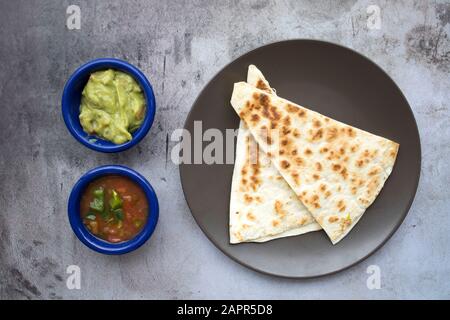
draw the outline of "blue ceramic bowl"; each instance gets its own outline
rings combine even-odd
[[[148,132],[154,120],[156,106],[155,99],[152,87],[149,81],[141,71],[132,65],[124,61],[111,58],[100,58],[89,62],[78,68],[71,76],[65,85],[62,97],[62,112],[65,123],[71,134],[81,143],[91,149],[102,152],[119,152],[127,149],[137,144]],[[109,68],[124,72],[132,76],[138,83],[142,89],[146,100],[146,112],[144,120],[140,128],[135,131],[132,135],[132,140],[118,145],[106,140],[101,139],[95,136],[88,135],[82,128],[79,120],[80,106],[82,92],[89,78],[90,74],[96,71],[108,69]]]
[[[100,253],[114,255],[127,253],[138,248],[148,240],[154,231],[159,217],[159,207],[157,197],[150,183],[141,175],[135,171],[124,166],[114,165],[107,165],[95,168],[84,174],[74,186],[70,195],[68,203],[68,213],[70,224],[78,239],[88,247]],[[149,206],[148,218],[146,224],[140,233],[130,240],[118,243],[110,243],[94,236],[83,224],[80,214],[80,201],[84,190],[93,180],[106,175],[119,175],[124,176],[130,179],[140,186],[146,195]]]

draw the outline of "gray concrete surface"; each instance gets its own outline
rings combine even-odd
[[[115,298],[326,298],[450,298],[450,164],[450,76],[450,6],[448,1],[380,1],[285,1],[263,0],[241,1],[2,1],[0,5],[0,110],[1,142],[0,165],[0,297],[4,299]],[[406,220],[389,242],[375,254],[355,267],[335,275],[306,281],[296,281],[261,275],[237,264],[217,250],[207,239],[193,220],[182,194],[177,167],[169,162],[165,167],[165,136],[181,126],[197,94],[213,75],[236,57],[254,48],[274,41],[293,38],[311,38],[327,40],[353,48],[375,61],[393,77],[410,102],[420,129],[423,154],[422,176],[415,201]],[[77,66],[90,59],[104,56],[123,58],[140,67],[153,82],[159,109],[148,137],[136,148],[116,155],[101,154],[86,149],[70,136],[61,118],[60,99],[65,80]],[[67,221],[66,204],[71,187],[82,173],[95,166],[108,163],[126,164],[143,173],[152,183],[159,195],[161,210],[159,225],[152,239],[138,251],[121,257],[102,256],[87,249],[74,236]],[[69,290],[66,286],[66,267],[72,264],[80,266],[82,274],[81,290]],[[71,3],[81,7],[81,30],[67,30],[66,25],[66,8]],[[374,263],[381,268],[381,290],[368,290],[366,268]],[[367,28],[367,6],[377,4],[381,10],[381,30]]]

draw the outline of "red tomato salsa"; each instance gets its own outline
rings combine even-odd
[[[149,208],[146,196],[142,189],[134,182],[128,178],[117,175],[108,175],[97,179],[89,184],[82,196],[80,206],[80,212],[83,223],[92,234],[102,239],[112,243],[117,243],[131,239],[137,235],[143,228],[146,222]]]

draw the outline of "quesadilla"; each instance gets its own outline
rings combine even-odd
[[[257,144],[244,122],[241,120],[237,140],[235,165],[233,174],[230,204],[230,243],[250,242],[262,242],[284,237],[297,235],[321,229],[290,187],[277,171],[263,151],[259,149]],[[270,94],[276,94],[260,71],[255,66],[249,65],[247,83]]]
[[[264,91],[244,82],[235,83],[231,101],[232,106],[247,126],[260,147],[270,159],[279,172],[314,218],[326,232],[334,245],[348,234],[375,199],[392,171],[397,155],[399,145],[394,142],[335,120]]]

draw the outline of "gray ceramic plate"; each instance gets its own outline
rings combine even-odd
[[[384,244],[397,229],[405,217],[412,203],[419,181],[421,157],[419,134],[413,114],[404,96],[389,76],[375,64],[363,56],[347,48],[326,42],[310,40],[290,40],[263,46],[240,57],[225,67],[211,80],[200,94],[186,120],[185,128],[193,133],[194,120],[202,120],[203,131],[209,128],[217,128],[224,132],[226,128],[238,128],[239,119],[229,103],[234,82],[245,81],[248,64],[254,64],[261,70],[280,96],[298,103],[335,119],[400,143],[400,150],[393,172],[376,200],[345,239],[333,246],[323,231],[261,243],[229,244],[228,225],[228,214],[233,165],[219,164],[184,164],[180,165],[180,174],[185,197],[196,221],[207,236],[219,249],[239,263],[258,271],[273,275],[296,278],[314,277],[337,272],[353,265],[367,257]]]

